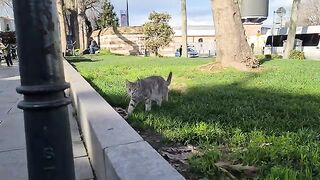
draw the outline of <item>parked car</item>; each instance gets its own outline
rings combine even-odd
[[[197,53],[195,50],[194,50],[190,48],[188,48],[188,57],[191,58],[199,57],[198,51]]]
[[[199,57],[199,56],[198,52],[197,52],[191,48],[188,48],[188,58],[192,58]],[[175,56],[178,57],[180,57],[180,53],[178,48],[176,52],[175,51]]]

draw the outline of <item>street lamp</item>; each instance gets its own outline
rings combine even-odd
[[[28,176],[29,180],[75,180],[73,156],[67,104],[71,103],[71,99],[64,97],[64,90],[69,88],[69,84],[65,82],[61,50],[60,33],[55,0],[14,0],[13,4],[18,46],[19,60],[19,67],[21,79],[21,86],[16,89],[18,93],[24,94],[24,100],[19,103],[18,107],[24,111],[24,118],[27,156]]]

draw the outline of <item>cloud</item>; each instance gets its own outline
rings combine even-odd
[[[267,20],[263,22],[265,23],[264,24],[268,25],[272,25],[274,14],[273,12],[277,10],[278,8],[283,7],[286,9],[286,14],[284,18],[287,19],[290,15],[292,4],[292,0],[270,0],[269,3],[269,16]],[[274,17],[277,18],[277,15]]]

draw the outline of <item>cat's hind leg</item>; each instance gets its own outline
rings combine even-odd
[[[168,102],[168,91],[164,97],[165,101]]]

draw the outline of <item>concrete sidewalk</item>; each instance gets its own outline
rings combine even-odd
[[[26,150],[24,128],[23,111],[17,108],[17,103],[24,98],[22,95],[17,94],[15,89],[20,85],[20,80],[18,66],[16,62],[13,67],[7,67],[3,62],[0,66],[0,180],[28,180],[27,171],[27,167]],[[76,178],[78,180],[88,180],[94,178],[86,150],[81,139],[77,122],[72,115],[72,107],[70,104],[69,108],[71,132],[72,136]]]

